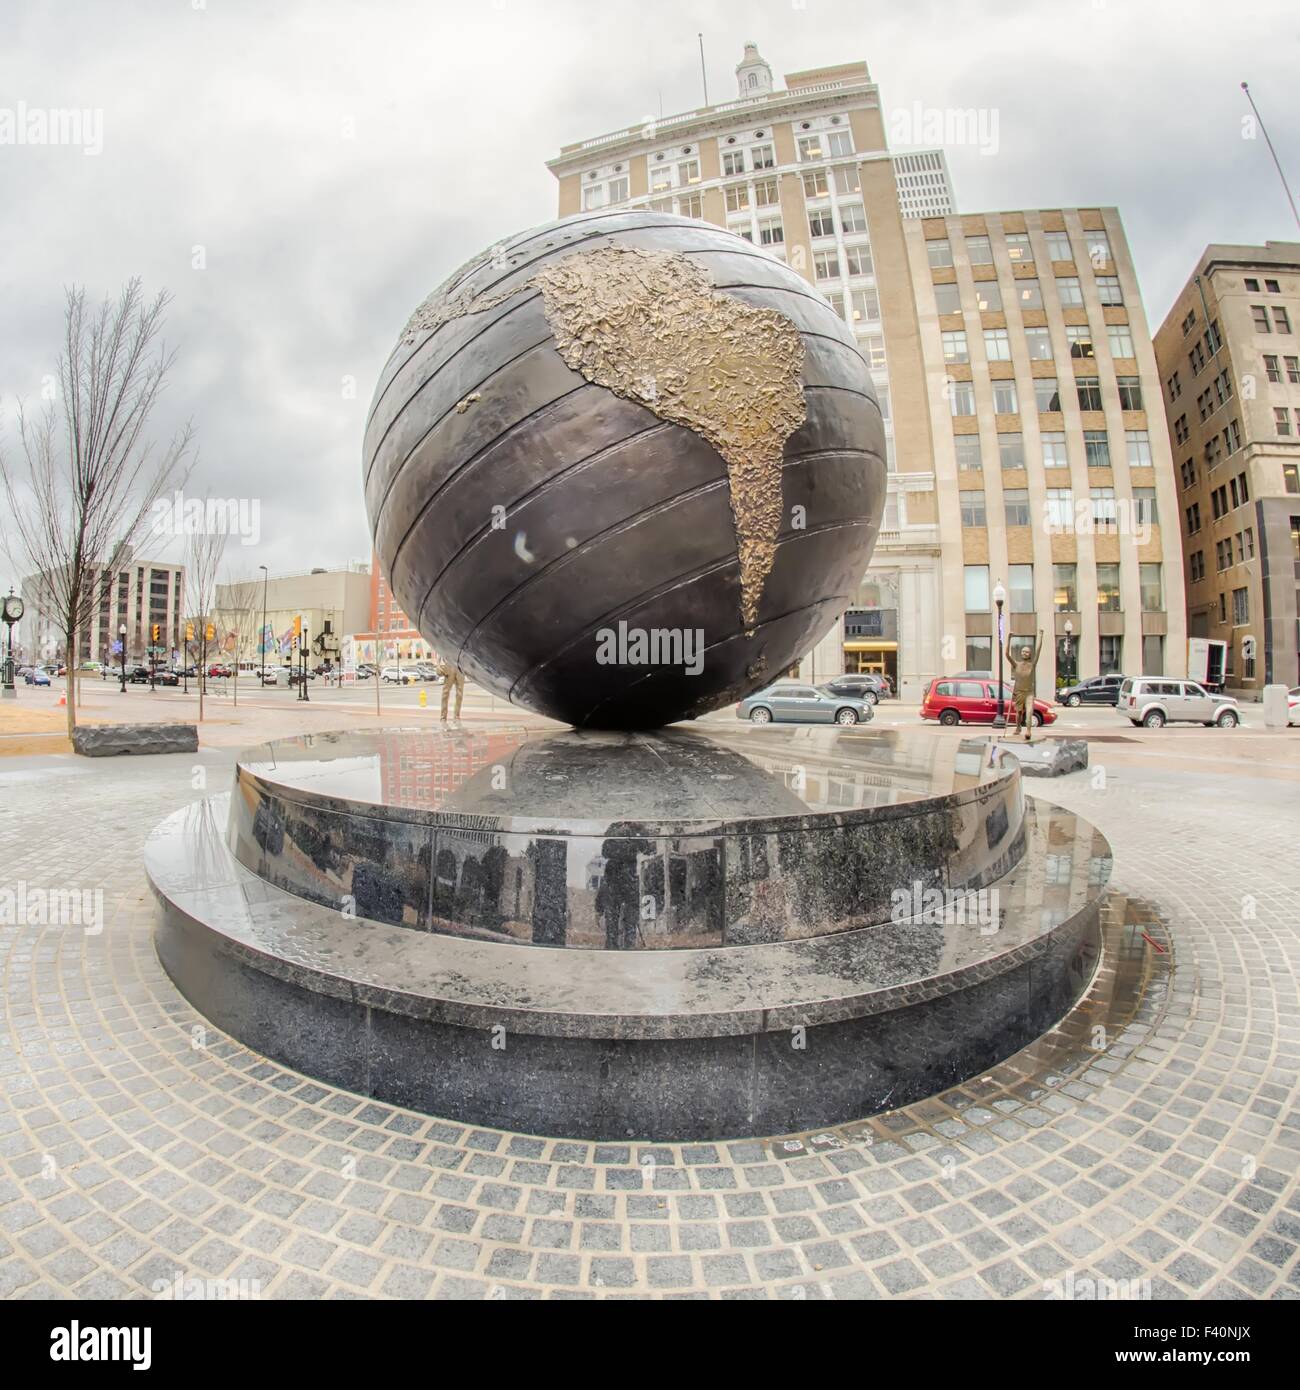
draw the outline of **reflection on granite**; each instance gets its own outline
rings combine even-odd
[[[1024,852],[1023,800],[1016,763],[982,740],[938,741],[926,733],[800,728],[700,732],[676,728],[651,733],[543,732],[506,728],[484,733],[397,730],[306,736],[265,745],[240,757],[230,817],[229,842],[240,862],[271,883],[346,913],[427,931],[545,946],[619,950],[749,945],[849,931],[889,920],[899,895],[923,889],[974,891],[1008,870]]]
[[[1097,964],[1097,907],[1110,873],[1110,848],[1095,829],[1060,809],[1032,804],[1019,829],[1024,855],[983,897],[917,893],[910,917],[836,935],[715,949],[610,955],[601,949],[540,953],[527,944],[416,932],[321,907],[259,878],[233,856],[222,833],[229,797],[193,804],[162,823],[147,842],[145,867],[165,910],[158,934],[159,958],[184,994],[216,1024],[270,1057],[338,1085],[466,1122],[595,1138],[680,1139],[777,1132],[839,1122],[944,1089],[1007,1056],[1058,1021],[1087,985]],[[632,880],[624,866],[603,877],[626,897]],[[532,922],[543,938],[556,924],[543,913]],[[611,931],[636,930],[636,923],[616,913]],[[751,858],[748,883],[763,883]]]

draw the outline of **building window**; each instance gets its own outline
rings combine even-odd
[[[1062,534],[1074,534],[1074,502],[1072,488],[1047,488],[1045,495],[1045,507],[1047,528],[1050,532]]]
[[[779,193],[777,181],[773,179],[763,179],[757,181],[754,186],[754,199],[756,207],[772,207],[779,205]]]
[[[828,153],[830,157],[835,158],[845,157],[854,153],[851,136],[848,131],[831,131],[827,140]]]
[[[998,439],[1000,468],[1005,469],[1024,469],[1023,435],[1019,432],[999,433]]]
[[[977,305],[980,312],[1002,312],[1002,302],[1000,289],[996,281],[977,281],[974,286],[977,298]]]
[[[1033,574],[1033,566],[1029,564],[1011,564],[1009,568],[1008,580],[1009,608],[1012,613],[1034,613]]]
[[[1011,233],[1006,235],[1005,242],[1009,258],[1013,265],[1032,262],[1033,256],[1028,235],[1023,233]]]
[[[1285,356],[1284,361],[1287,374],[1287,379],[1289,384],[1300,384],[1300,357],[1294,356]]]
[[[1107,325],[1107,333],[1112,357],[1131,359],[1135,357],[1135,351],[1130,329],[1128,325]],[[1178,374],[1175,373],[1175,382]]]
[[[810,235],[814,238],[834,236],[835,229],[831,209],[826,209],[810,211],[809,216]]]
[[[1300,495],[1300,465],[1283,465],[1283,472],[1284,492],[1289,495]]]
[[[1100,383],[1099,379],[1094,377],[1077,377],[1076,384],[1079,407],[1081,411],[1102,411],[1102,406]]]
[[[990,238],[986,235],[966,236],[965,242],[969,260],[972,265],[990,265],[994,263],[991,248]]]
[[[859,203],[839,204],[839,211],[842,231],[846,235],[865,233],[867,229],[867,224],[863,205]]]
[[[1291,429],[1289,413],[1286,407],[1275,407],[1273,410],[1276,433],[1280,436],[1287,436],[1291,434]]]
[[[941,315],[959,313],[961,309],[959,289],[955,283],[946,283],[934,285],[937,312]]]
[[[1068,234],[1063,231],[1052,231],[1044,234],[1050,260],[1058,262],[1073,260],[1073,255]]]
[[[1205,575],[1204,558],[1204,552],[1198,550],[1189,556],[1189,577],[1192,582],[1198,582],[1204,579]]]
[[[627,177],[610,180],[608,187],[608,200],[611,205],[627,200],[629,194],[629,182]]]
[[[1007,527],[1028,527],[1031,523],[1029,495],[1027,489],[1005,489],[1003,495],[1004,503],[1005,523]]]
[[[1127,458],[1130,468],[1151,467],[1153,462],[1152,458],[1149,431],[1144,430],[1127,430],[1126,435]]]
[[[767,219],[759,222],[758,227],[760,244],[766,246],[783,244],[784,239],[782,222],[778,219]]]
[[[1121,673],[1121,663],[1122,639],[1119,635],[1100,635],[1099,640],[1099,673],[1103,675]]]
[[[745,172],[744,150],[724,152],[722,158],[722,171],[724,176],[732,177],[740,175]]]
[[[678,185],[683,186],[700,182],[700,168],[697,160],[690,160],[677,164]]]
[[[1140,379],[1136,377],[1117,377],[1117,383],[1119,391],[1121,409],[1134,411],[1143,409]]]
[[[735,212],[748,210],[750,206],[750,190],[747,184],[727,186],[724,191],[725,204],[728,212]]]
[[[1087,466],[1091,468],[1109,468],[1111,464],[1107,432],[1103,431],[1084,431],[1085,454]]]
[[[824,159],[824,152],[820,135],[811,136],[801,137],[798,141],[798,155],[801,162]]]
[[[941,333],[944,361],[948,363],[963,364],[970,362],[966,336],[964,330],[952,330]]]
[[[1078,277],[1057,277],[1056,283],[1059,300],[1063,307],[1082,307],[1084,302],[1080,282]]]
[[[861,193],[859,173],[856,165],[836,166],[833,172],[836,192],[841,195],[852,195]]]
[[[967,471],[982,471],[982,462],[979,435],[960,435],[954,437],[956,459],[958,468]]]
[[[1254,327],[1258,333],[1269,334],[1272,330],[1267,307],[1262,305],[1252,305],[1251,309]]]
[[[880,371],[885,370],[887,364],[884,338],[879,334],[870,334],[860,337],[859,342],[867,358],[869,367],[873,370]]]
[[[987,613],[990,609],[989,582],[989,569],[987,565],[966,565],[964,571],[965,611]]]
[[[1030,327],[1025,330],[1025,340],[1027,352],[1030,360],[1051,360],[1053,354],[1049,330],[1045,327]]]
[[[992,671],[992,638],[988,636],[966,636],[966,669],[973,671]]]
[[[1105,563],[1096,565],[1098,610],[1102,612],[1121,612],[1120,593],[1120,566],[1115,563]]]
[[[1281,381],[1281,374],[1278,356],[1265,354],[1263,360],[1268,381],[1278,385]]]
[[[992,382],[994,409],[996,414],[1014,414],[1018,412],[1018,398],[1014,380],[997,379]]]
[[[1246,586],[1232,590],[1232,621],[1234,626],[1243,626],[1249,624],[1249,595]]]
[[[1021,309],[1038,309],[1042,307],[1041,288],[1038,279],[1024,279],[1016,281],[1017,296]]]
[[[1065,435],[1059,430],[1045,432],[1040,437],[1043,442],[1043,468],[1069,468],[1069,457],[1065,451]]]
[[[1291,328],[1287,310],[1279,306],[1273,306],[1274,327],[1278,334],[1290,334]]]
[[[703,213],[702,204],[702,195],[695,194],[677,198],[676,202],[677,206],[677,215],[684,217],[702,220]]]
[[[826,196],[828,192],[828,184],[826,170],[817,170],[804,173],[802,177],[805,197],[811,199]]]
[[[814,271],[816,280],[837,279],[841,277],[841,269],[839,257],[837,251],[822,251],[814,254]]]
[[[1134,488],[1132,493],[1134,514],[1134,518],[1137,523],[1153,525],[1158,524],[1158,515],[1155,488]]]
[[[1099,485],[1090,489],[1092,519],[1094,527],[1100,531],[1110,531],[1116,529],[1117,513],[1114,488]]]
[[[1114,261],[1107,233],[1098,231],[1091,231],[1086,233],[1089,260],[1095,268],[1108,264]]]
[[[949,267],[953,266],[953,261],[950,243],[946,238],[927,241],[927,253],[930,266],[938,268]]]
[[[773,151],[773,146],[768,144],[752,146],[751,153],[752,166],[755,171],[775,167]]]
[[[1066,339],[1070,346],[1070,354],[1072,358],[1081,359],[1092,359],[1095,355],[1095,351],[1092,333],[1090,327],[1083,325],[1066,325]]]
[[[1098,276],[1096,281],[1100,302],[1106,306],[1118,306],[1124,303],[1120,283],[1117,277],[1105,276]]]
[[[845,253],[848,275],[857,276],[871,274],[873,270],[872,255],[869,247],[860,245],[847,247]]]
[[[1077,565],[1073,563],[1059,563],[1053,565],[1054,609],[1058,612],[1078,612],[1077,589]]]
[[[979,489],[959,492],[962,527],[983,527],[987,524],[984,492]]]
[[[877,291],[871,287],[850,291],[850,318],[855,324],[861,322],[874,322],[879,320],[880,314]]]
[[[983,334],[984,338],[986,355],[990,361],[1011,361],[1011,353],[1008,333],[1006,329],[985,329]]]
[[[950,383],[950,400],[951,412],[954,417],[975,416],[975,408],[974,388],[971,382],[954,381]]]

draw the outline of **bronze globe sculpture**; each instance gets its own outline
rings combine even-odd
[[[844,610],[863,575],[879,528],[885,493],[884,431],[869,372],[850,329],[803,278],[747,241],[707,223],[644,211],[584,214],[520,233],[463,266],[415,311],[380,377],[365,434],[365,495],[376,551],[397,601],[440,656],[497,695],[579,727],[650,728],[714,710],[772,682],[815,643]]]

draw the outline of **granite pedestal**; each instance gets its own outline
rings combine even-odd
[[[952,741],[917,733],[708,725],[642,734],[388,731],[305,737],[264,746],[239,759],[232,793],[196,802],[159,825],[146,847],[147,872],[162,904],[157,953],[177,986],[215,1024],[271,1058],[351,1090],[465,1122],[594,1139],[685,1140],[786,1132],[845,1121],[934,1093],[984,1070],[1053,1026],[1086,988],[1098,960],[1098,910],[1111,862],[1105,839],[1074,815],[1024,799],[1017,761],[983,739]]]

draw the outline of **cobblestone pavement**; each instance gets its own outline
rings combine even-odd
[[[1093,771],[1030,789],[1094,819],[1117,849],[1103,969],[1086,1004],[1048,1038],[967,1086],[883,1117],[818,1135],[697,1146],[588,1144],[468,1129],[336,1091],[271,1064],[209,1028],[167,981],[152,951],[153,907],[138,860],[147,830],[176,805],[205,793],[192,767],[205,766],[213,789],[230,775],[229,753],[87,764],[70,758],[12,759],[0,766],[0,834],[9,887],[104,889],[105,929],[0,924],[0,1297],[147,1297],[178,1279],[242,1280],[262,1297],[686,1297],[1085,1296],[1096,1280],[1109,1295],[1288,1297],[1300,1295],[1297,1088],[1300,1053],[1296,982],[1300,917],[1296,782],[1197,770],[1106,762],[1095,747]]]

